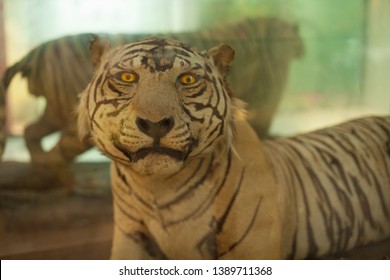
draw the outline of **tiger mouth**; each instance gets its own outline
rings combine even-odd
[[[114,141],[114,146],[126,156],[131,162],[135,163],[140,160],[144,159],[146,156],[155,154],[166,155],[171,157],[179,162],[184,162],[187,158],[189,154],[192,149],[190,149],[186,152],[161,146],[145,147],[133,152],[128,151],[119,141]]]

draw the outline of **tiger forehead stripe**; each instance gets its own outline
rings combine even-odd
[[[174,47],[178,47],[188,51],[192,51],[193,49],[188,45],[184,43],[176,41],[160,38],[152,38],[150,41],[146,40],[134,43],[128,44],[132,46],[130,47],[142,46],[146,46],[163,47],[167,46]]]
[[[185,44],[173,41],[162,39],[155,39],[149,41],[129,44],[122,51],[121,58],[122,56],[124,61],[128,62],[137,58],[141,58],[141,65],[150,70],[152,73],[157,72],[163,72],[172,68],[176,59],[179,59],[182,67],[184,63],[191,64],[190,58],[197,55],[196,51]]]
[[[155,41],[134,43],[128,44],[124,51],[127,51],[123,54],[126,55],[133,54],[139,52],[151,53],[155,53],[157,49],[158,50],[168,49],[173,50],[178,54],[183,56],[190,57],[190,54],[194,54],[195,50],[185,44],[167,40],[157,40]]]

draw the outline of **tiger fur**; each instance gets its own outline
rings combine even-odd
[[[43,44],[32,50],[20,61],[7,69],[0,86],[0,113],[0,156],[3,152],[5,140],[5,92],[15,74],[20,72],[27,80],[30,93],[36,96],[43,96],[47,102],[46,108],[41,117],[34,123],[29,125],[26,129],[24,137],[33,163],[50,165],[57,164],[66,164],[70,162],[78,155],[90,147],[80,142],[75,134],[75,121],[73,115],[73,110],[77,103],[77,96],[85,88],[92,76],[93,70],[89,56],[89,46],[94,34],[80,34],[72,36],[66,36]],[[235,47],[238,52],[239,58],[236,64],[238,70],[233,69],[230,77],[232,82],[236,87],[253,105],[259,115],[255,124],[258,133],[265,136],[287,80],[288,67],[291,60],[304,54],[303,44],[299,36],[296,25],[274,18],[253,18],[223,27],[203,31],[165,34],[164,36],[191,43],[201,49],[207,49],[221,42],[227,42]],[[108,38],[113,46],[123,45],[144,37],[142,34],[101,34],[101,36]],[[56,146],[49,152],[44,152],[40,144],[42,138],[56,131],[61,131],[61,137]],[[257,57],[261,63],[253,63],[253,57]]]
[[[234,97],[226,80],[228,69],[234,57],[234,50],[227,45],[221,45],[202,53],[181,42],[157,38],[150,38],[110,50],[107,41],[97,39],[91,44],[92,57],[97,67],[93,79],[82,93],[78,111],[78,125],[80,137],[89,140],[111,159],[111,175],[114,210],[114,232],[111,258],[116,259],[274,259],[318,257],[341,250],[345,250],[390,237],[390,117],[372,117],[346,123],[341,125],[291,138],[261,142],[244,117],[242,103]]]

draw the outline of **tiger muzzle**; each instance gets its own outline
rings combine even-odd
[[[143,159],[149,155],[155,154],[166,155],[171,157],[179,162],[183,162],[187,159],[193,148],[197,146],[198,142],[196,139],[190,138],[187,146],[185,150],[180,150],[174,149],[160,145],[160,139],[162,138],[170,132],[174,126],[175,123],[173,117],[165,118],[157,122],[152,122],[152,121],[137,117],[135,122],[139,130],[145,134],[153,138],[153,144],[150,146],[141,148],[133,152],[128,150],[119,140],[117,137],[113,137],[113,143],[115,147],[133,163]]]
[[[153,122],[148,120],[137,117],[136,121],[136,124],[140,131],[154,139],[153,146],[159,145],[160,139],[170,132],[174,125],[174,121],[173,117],[165,118],[157,122]]]

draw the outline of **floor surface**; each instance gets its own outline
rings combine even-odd
[[[109,186],[109,170],[108,163],[76,163],[71,171],[75,176],[71,188],[59,187],[60,182],[44,170],[31,169],[27,163],[3,162],[0,167],[0,259],[108,259],[110,254],[112,234],[112,199]],[[384,242],[340,254],[323,258],[325,259],[388,259],[390,255],[390,239]]]

